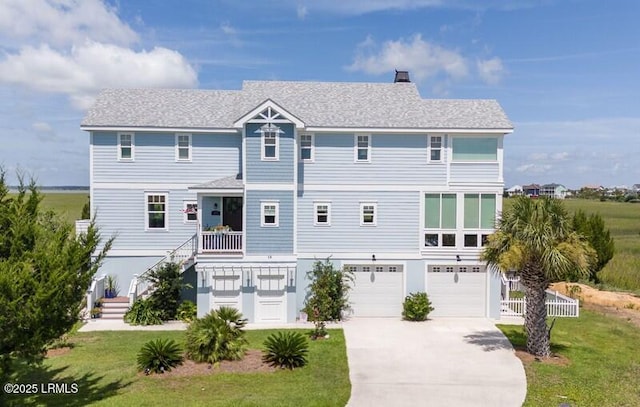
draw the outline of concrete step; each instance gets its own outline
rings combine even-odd
[[[125,308],[129,308],[129,302],[104,302],[100,305],[102,309],[112,309]]]

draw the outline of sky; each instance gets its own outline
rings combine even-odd
[[[40,185],[89,185],[89,135],[78,126],[100,89],[134,87],[240,89],[244,80],[292,80],[366,82],[392,82],[395,69],[408,70],[423,98],[497,99],[515,126],[514,132],[505,138],[505,185],[557,182],[576,189],[584,185],[627,186],[640,183],[640,1],[631,0],[320,0],[0,0],[0,161],[12,184],[18,172],[34,177]]]

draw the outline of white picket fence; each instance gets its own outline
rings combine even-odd
[[[547,290],[546,306],[547,316],[554,317],[579,317],[579,300],[567,297],[557,292]],[[526,312],[526,298],[509,298],[501,301],[501,316],[524,316]]]

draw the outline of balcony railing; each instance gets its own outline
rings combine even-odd
[[[201,245],[200,245],[202,252],[213,253],[242,253],[243,247],[243,231],[237,231],[220,232],[212,231],[203,231],[201,234]]]

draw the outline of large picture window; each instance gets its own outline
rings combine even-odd
[[[456,194],[439,193],[431,194],[425,194],[424,223],[425,232],[424,235],[424,246],[429,247],[456,247],[456,228],[457,224],[456,217],[457,209],[456,211],[457,199]]]
[[[495,225],[496,201],[496,194],[464,194],[464,229],[493,229]]]
[[[167,216],[167,194],[146,194],[146,228],[150,230],[163,230],[168,228],[166,214]]]
[[[457,136],[452,138],[452,157],[453,161],[497,161],[497,155],[498,141],[496,137],[463,137]]]

